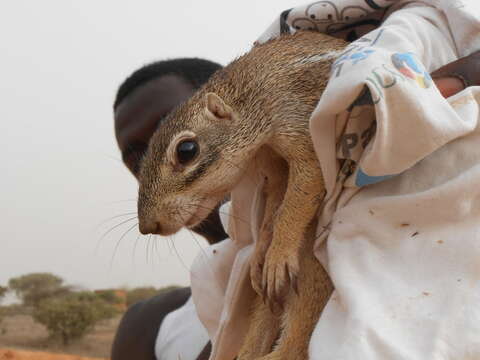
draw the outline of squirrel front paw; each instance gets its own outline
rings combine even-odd
[[[265,302],[267,301],[272,311],[273,311],[276,304],[283,308],[283,301],[289,290],[289,285],[298,294],[298,276],[300,267],[299,262],[299,252],[295,249],[291,247],[283,247],[274,245],[268,250],[263,267],[262,280],[263,297]]]

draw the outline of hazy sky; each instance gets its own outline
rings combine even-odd
[[[137,188],[135,180],[121,163],[113,135],[112,100],[119,83],[131,72],[146,62],[170,57],[199,56],[224,64],[245,51],[282,10],[300,4],[291,0],[249,1],[166,1],[60,0],[38,1],[17,0],[1,2],[0,7],[0,105],[1,166],[0,286],[12,277],[31,272],[47,271],[60,275],[69,283],[94,288],[149,285],[161,286],[173,283],[188,284],[187,268],[199,250],[199,246],[187,232],[176,236],[174,242],[179,255],[170,250],[166,239],[159,238],[148,247],[147,237],[140,237],[135,250],[136,228],[126,235],[115,252],[115,248],[123,233],[135,223],[129,222],[118,227],[99,243],[99,239],[104,232],[128,217],[119,217],[97,226],[110,217],[136,210],[135,200]]]

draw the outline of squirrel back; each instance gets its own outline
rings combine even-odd
[[[220,96],[223,100],[238,111],[245,110],[244,116],[248,116],[247,112],[256,107],[261,107],[265,113],[274,113],[288,105],[294,99],[313,108],[317,103],[328,81],[331,64],[345,47],[345,41],[315,32],[302,31],[292,35],[283,35],[266,43],[253,47],[251,51],[235,60],[215,73],[210,80],[192,101],[197,101],[202,97],[202,93],[213,92]],[[300,109],[292,109],[297,113]],[[246,108],[243,104],[250,104]]]

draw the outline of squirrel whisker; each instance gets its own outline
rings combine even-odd
[[[137,222],[126,230],[122,235],[117,242],[112,255],[110,261],[109,269],[111,270],[112,269],[113,261],[115,257],[118,250],[119,246],[121,242],[125,237],[134,227],[138,226],[138,222]]]
[[[141,234],[142,233],[138,233],[136,238],[134,244],[132,255],[132,266],[136,267],[135,266],[135,257],[136,251]]]
[[[145,252],[146,260],[145,258],[146,264],[148,264],[149,255],[148,251],[148,247],[150,243],[150,240],[152,236],[152,234],[150,234],[147,239],[147,240],[145,244]]]
[[[99,223],[95,225],[95,228],[97,228],[101,226],[114,219],[121,217],[137,214],[137,211],[133,212],[131,212],[119,214],[108,218]]]
[[[95,252],[94,253],[96,254],[103,240],[107,235],[120,226],[124,224],[134,220],[138,218],[137,216],[133,217],[132,217],[123,221],[118,224],[115,225],[109,229],[104,233],[102,235],[98,241],[97,240],[97,244],[95,248]]]

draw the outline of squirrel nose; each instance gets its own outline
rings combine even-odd
[[[160,223],[157,221],[140,221],[139,225],[139,229],[140,231],[143,235],[150,234],[160,234],[161,228]]]

